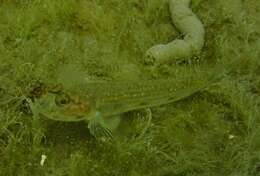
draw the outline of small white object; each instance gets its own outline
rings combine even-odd
[[[230,136],[227,138],[232,139],[236,136],[232,135],[228,135]]]
[[[47,158],[47,156],[43,154],[42,156],[41,154],[41,158],[40,165],[43,166],[45,162],[45,161]]]

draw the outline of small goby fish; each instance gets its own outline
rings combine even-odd
[[[34,115],[43,116],[54,120],[63,121],[79,121],[84,120],[89,122],[88,126],[92,134],[96,136],[98,130],[110,135],[117,125],[120,120],[120,114],[134,110],[163,105],[180,100],[206,88],[213,83],[217,82],[218,79],[202,80],[192,78],[183,80],[177,79],[151,80],[151,81],[111,82],[87,82],[76,85],[74,89],[67,90],[63,89],[56,91],[48,91],[34,102],[30,102],[30,106]]]

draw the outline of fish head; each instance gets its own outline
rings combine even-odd
[[[93,117],[95,113],[94,102],[89,98],[77,96],[73,95],[73,96],[67,93],[59,91],[60,92],[48,92],[41,96],[41,97],[37,99],[33,102],[29,103],[33,115],[40,116],[59,121],[74,121],[89,120]]]

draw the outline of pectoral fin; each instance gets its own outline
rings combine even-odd
[[[99,112],[97,112],[94,118],[89,121],[88,126],[89,129],[91,134],[95,137],[98,138],[113,138],[113,133],[117,128],[121,120],[119,115],[106,117],[103,117],[101,113]]]

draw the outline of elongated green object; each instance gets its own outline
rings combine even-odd
[[[28,99],[32,112],[34,116],[41,116],[60,121],[88,121],[88,127],[94,136],[100,136],[99,134],[106,136],[112,136],[112,131],[117,128],[117,127],[120,122],[120,117],[119,115],[127,112],[166,104],[183,99],[197,92],[205,89],[211,85],[217,83],[222,78],[222,74],[207,76],[203,78],[201,77],[193,77],[193,76],[183,79],[179,79],[182,77],[161,80],[139,81],[109,82],[85,82],[83,81],[77,85],[71,90],[62,89],[60,90],[46,90],[46,93],[33,102]],[[149,122],[151,118],[150,116],[147,120]]]
[[[184,39],[176,39],[169,43],[156,45],[147,50],[146,54],[146,58],[145,58],[147,62],[151,62],[157,64],[166,62],[172,59],[188,59],[194,56],[199,54],[204,44],[204,39],[205,31],[202,23],[189,7],[190,3],[190,0],[169,0],[169,8],[171,13],[171,17],[174,24],[179,31],[184,35]]]

